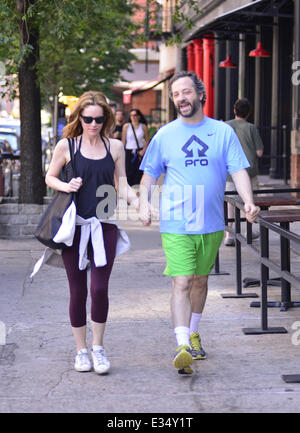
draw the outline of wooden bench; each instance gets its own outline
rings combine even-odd
[[[273,206],[292,206],[300,204],[300,199],[297,198],[291,195],[290,193],[278,194],[275,193],[274,195],[260,196],[254,194],[254,199],[255,205],[260,207],[261,211],[268,210]],[[252,239],[252,224],[247,221],[247,243],[251,243]]]

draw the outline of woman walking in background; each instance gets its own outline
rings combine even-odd
[[[147,148],[149,141],[149,134],[146,120],[140,110],[136,109],[131,109],[129,115],[129,122],[123,126],[122,136],[122,140],[125,147],[126,161],[126,173],[129,186],[139,185],[143,172],[139,169],[140,163]]]
[[[104,197],[96,197],[96,191],[100,185],[105,185],[114,190],[114,179],[126,178],[125,167],[125,154],[123,145],[121,141],[109,137],[114,121],[113,113],[104,96],[101,92],[88,91],[80,97],[70,116],[63,133],[64,138],[57,143],[46,177],[46,183],[51,188],[69,193],[76,192],[76,228],[72,246],[64,248],[62,255],[70,287],[70,304],[69,311],[71,324],[76,343],[77,353],[74,366],[77,371],[89,371],[93,368],[88,355],[86,336],[87,266],[91,268],[91,314],[93,341],[92,356],[94,370],[100,374],[106,373],[111,367],[103,346],[104,332],[109,308],[108,285],[117,248],[120,253],[129,247],[128,239],[116,225],[108,220],[104,223],[97,218],[104,218],[96,214],[96,209]],[[58,178],[62,169],[67,167],[70,161],[69,147],[67,138],[75,138],[74,161],[76,176],[68,181],[63,181]],[[138,205],[138,199],[135,193],[126,182],[118,182],[120,186],[119,194],[137,209]]]

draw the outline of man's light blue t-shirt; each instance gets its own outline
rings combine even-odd
[[[165,173],[164,183],[162,189],[160,208],[160,231],[165,233],[188,234],[203,234],[224,230],[224,192],[226,183],[227,171],[231,174],[249,166],[248,162],[237,136],[232,128],[224,122],[205,117],[201,123],[191,125],[184,122],[179,118],[162,127],[154,136],[147,150],[140,167],[147,174],[155,178]]]

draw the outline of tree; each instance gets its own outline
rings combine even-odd
[[[132,45],[138,27],[130,20],[133,10],[136,6],[133,1],[127,0],[0,0],[0,59],[5,61],[7,73],[7,84],[12,96],[18,91],[20,99],[21,129],[21,180],[19,201],[23,203],[43,203],[44,184],[42,173],[41,142],[41,122],[40,118],[41,94],[46,101],[61,92],[77,96],[87,89],[100,89],[108,94],[112,84],[119,78],[121,70],[130,69],[130,62],[134,57],[127,51]],[[197,0],[171,0],[175,2],[174,17],[175,21],[184,20],[189,24],[181,6],[197,7]],[[159,3],[155,0],[147,0],[147,6],[156,13]]]
[[[83,91],[93,88],[108,92],[110,87],[119,77],[121,69],[129,69],[132,56],[127,52],[132,42],[132,31],[135,26],[129,21],[133,5],[125,0],[63,0],[59,1],[35,0],[2,0],[0,7],[1,28],[0,33],[0,58],[5,60],[7,72],[7,82],[14,94],[18,88],[20,103],[21,127],[21,176],[19,201],[23,203],[43,203],[44,183],[42,175],[41,140],[41,122],[40,118],[41,98],[41,90],[46,99],[62,91],[66,94],[80,95]]]
[[[130,20],[132,8],[126,0],[91,0],[87,1],[77,0],[70,2],[68,8],[60,11],[63,15],[59,19],[63,22],[55,28],[52,27],[53,22],[57,21],[57,10],[51,9],[47,11],[47,16],[41,30],[41,58],[38,70],[44,96],[45,95],[53,96],[63,89],[64,94],[80,95],[83,90],[99,88],[108,95],[113,84],[120,76],[120,70],[130,69],[130,63],[135,57],[127,51],[132,47],[134,39],[133,30],[135,26]],[[67,28],[63,23],[67,22]]]
[[[40,87],[37,77],[37,73],[36,64],[39,59],[39,26],[31,19],[23,19],[22,17],[27,13],[30,6],[29,2],[17,0],[17,9],[20,15],[19,20],[20,44],[21,51],[26,49],[26,45],[30,45],[30,49],[21,62],[19,68],[18,74],[20,107],[21,129],[21,152],[20,201],[26,203],[31,203],[42,204],[45,189],[44,185],[42,169],[41,130],[41,119],[40,115],[41,107]]]

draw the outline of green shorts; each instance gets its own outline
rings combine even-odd
[[[177,276],[190,275],[209,275],[214,265],[216,257],[224,235],[224,231],[219,231],[214,233],[190,235],[180,234],[161,233],[162,241],[162,245],[165,253],[167,265],[163,273],[173,277]]]

